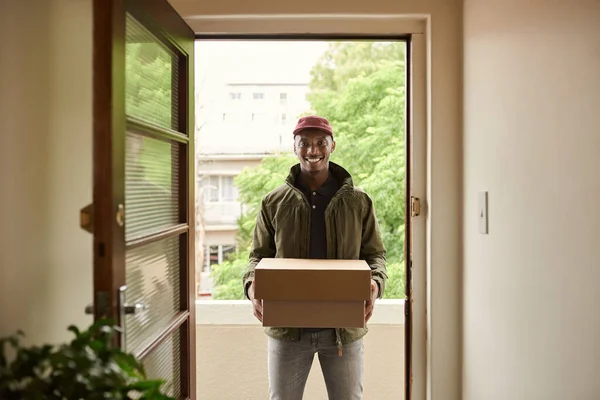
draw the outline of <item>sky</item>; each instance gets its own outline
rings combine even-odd
[[[240,82],[249,83],[308,83],[310,79],[310,70],[327,48],[327,42],[311,41],[197,41],[195,49],[196,83],[204,81],[205,90],[214,90],[223,84]]]

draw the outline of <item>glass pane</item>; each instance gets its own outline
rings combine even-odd
[[[135,18],[128,14],[126,21],[126,114],[135,117],[162,127],[178,130],[178,59],[177,55],[163,44]]]
[[[132,249],[126,251],[126,279],[127,289],[125,294],[127,305],[140,304],[145,307],[134,314],[125,315],[125,342],[127,350],[135,353],[146,347],[172,320],[180,310],[180,237],[171,237],[150,244]]]
[[[219,263],[219,253],[218,246],[210,246],[209,251],[209,266],[215,265]]]
[[[147,235],[176,225],[179,221],[179,162],[178,145],[142,136],[128,131],[126,141],[125,200],[125,236],[127,241]]]
[[[181,393],[181,362],[180,339],[180,334],[177,330],[175,333],[164,341],[146,357],[141,361],[144,367],[148,377],[151,379],[160,379],[165,382],[162,387],[164,393],[172,397],[178,397]]]
[[[223,245],[222,248],[222,257],[223,261],[228,261],[228,258],[230,255],[235,253],[236,247],[235,245]]]
[[[221,201],[236,201],[238,193],[237,194],[237,189],[234,185],[234,180],[233,176],[221,176]]]
[[[201,178],[201,189],[203,194],[204,202],[216,202],[220,199],[218,197],[219,195],[219,176],[212,176],[206,175]]]

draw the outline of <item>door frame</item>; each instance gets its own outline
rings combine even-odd
[[[405,41],[407,45],[407,96],[406,111],[407,115],[406,140],[407,157],[406,180],[406,230],[405,255],[407,250],[411,251],[410,257],[405,257],[406,275],[406,293],[409,300],[405,305],[406,342],[405,357],[405,399],[425,400],[430,389],[430,375],[428,371],[431,353],[426,346],[430,342],[427,315],[429,295],[427,281],[428,271],[427,240],[427,185],[429,160],[428,93],[427,19],[423,17],[375,18],[363,16],[318,18],[310,16],[304,18],[297,16],[280,16],[237,19],[220,18],[220,16],[198,16],[190,25],[196,33],[196,40],[388,40]],[[418,216],[410,217],[411,196],[420,199],[421,212]],[[291,31],[282,33],[281,19],[285,19],[286,29]],[[330,32],[334,25],[336,33]]]

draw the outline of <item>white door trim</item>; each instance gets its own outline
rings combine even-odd
[[[328,35],[384,35],[395,36],[412,35],[411,46],[410,106],[410,133],[412,137],[412,195],[421,199],[421,216],[412,219],[413,289],[412,362],[413,381],[412,386],[412,400],[423,400],[431,398],[431,315],[428,311],[431,305],[430,277],[431,271],[431,227],[428,209],[431,178],[431,132],[429,128],[431,115],[430,70],[430,18],[422,15],[310,15],[203,15],[186,17],[186,21],[198,35],[290,35],[299,34]]]

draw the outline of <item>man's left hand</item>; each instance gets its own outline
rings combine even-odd
[[[365,302],[365,323],[368,322],[371,317],[373,313],[374,306],[375,300],[378,296],[379,295],[379,291],[377,283],[373,280],[371,280],[371,299]]]

